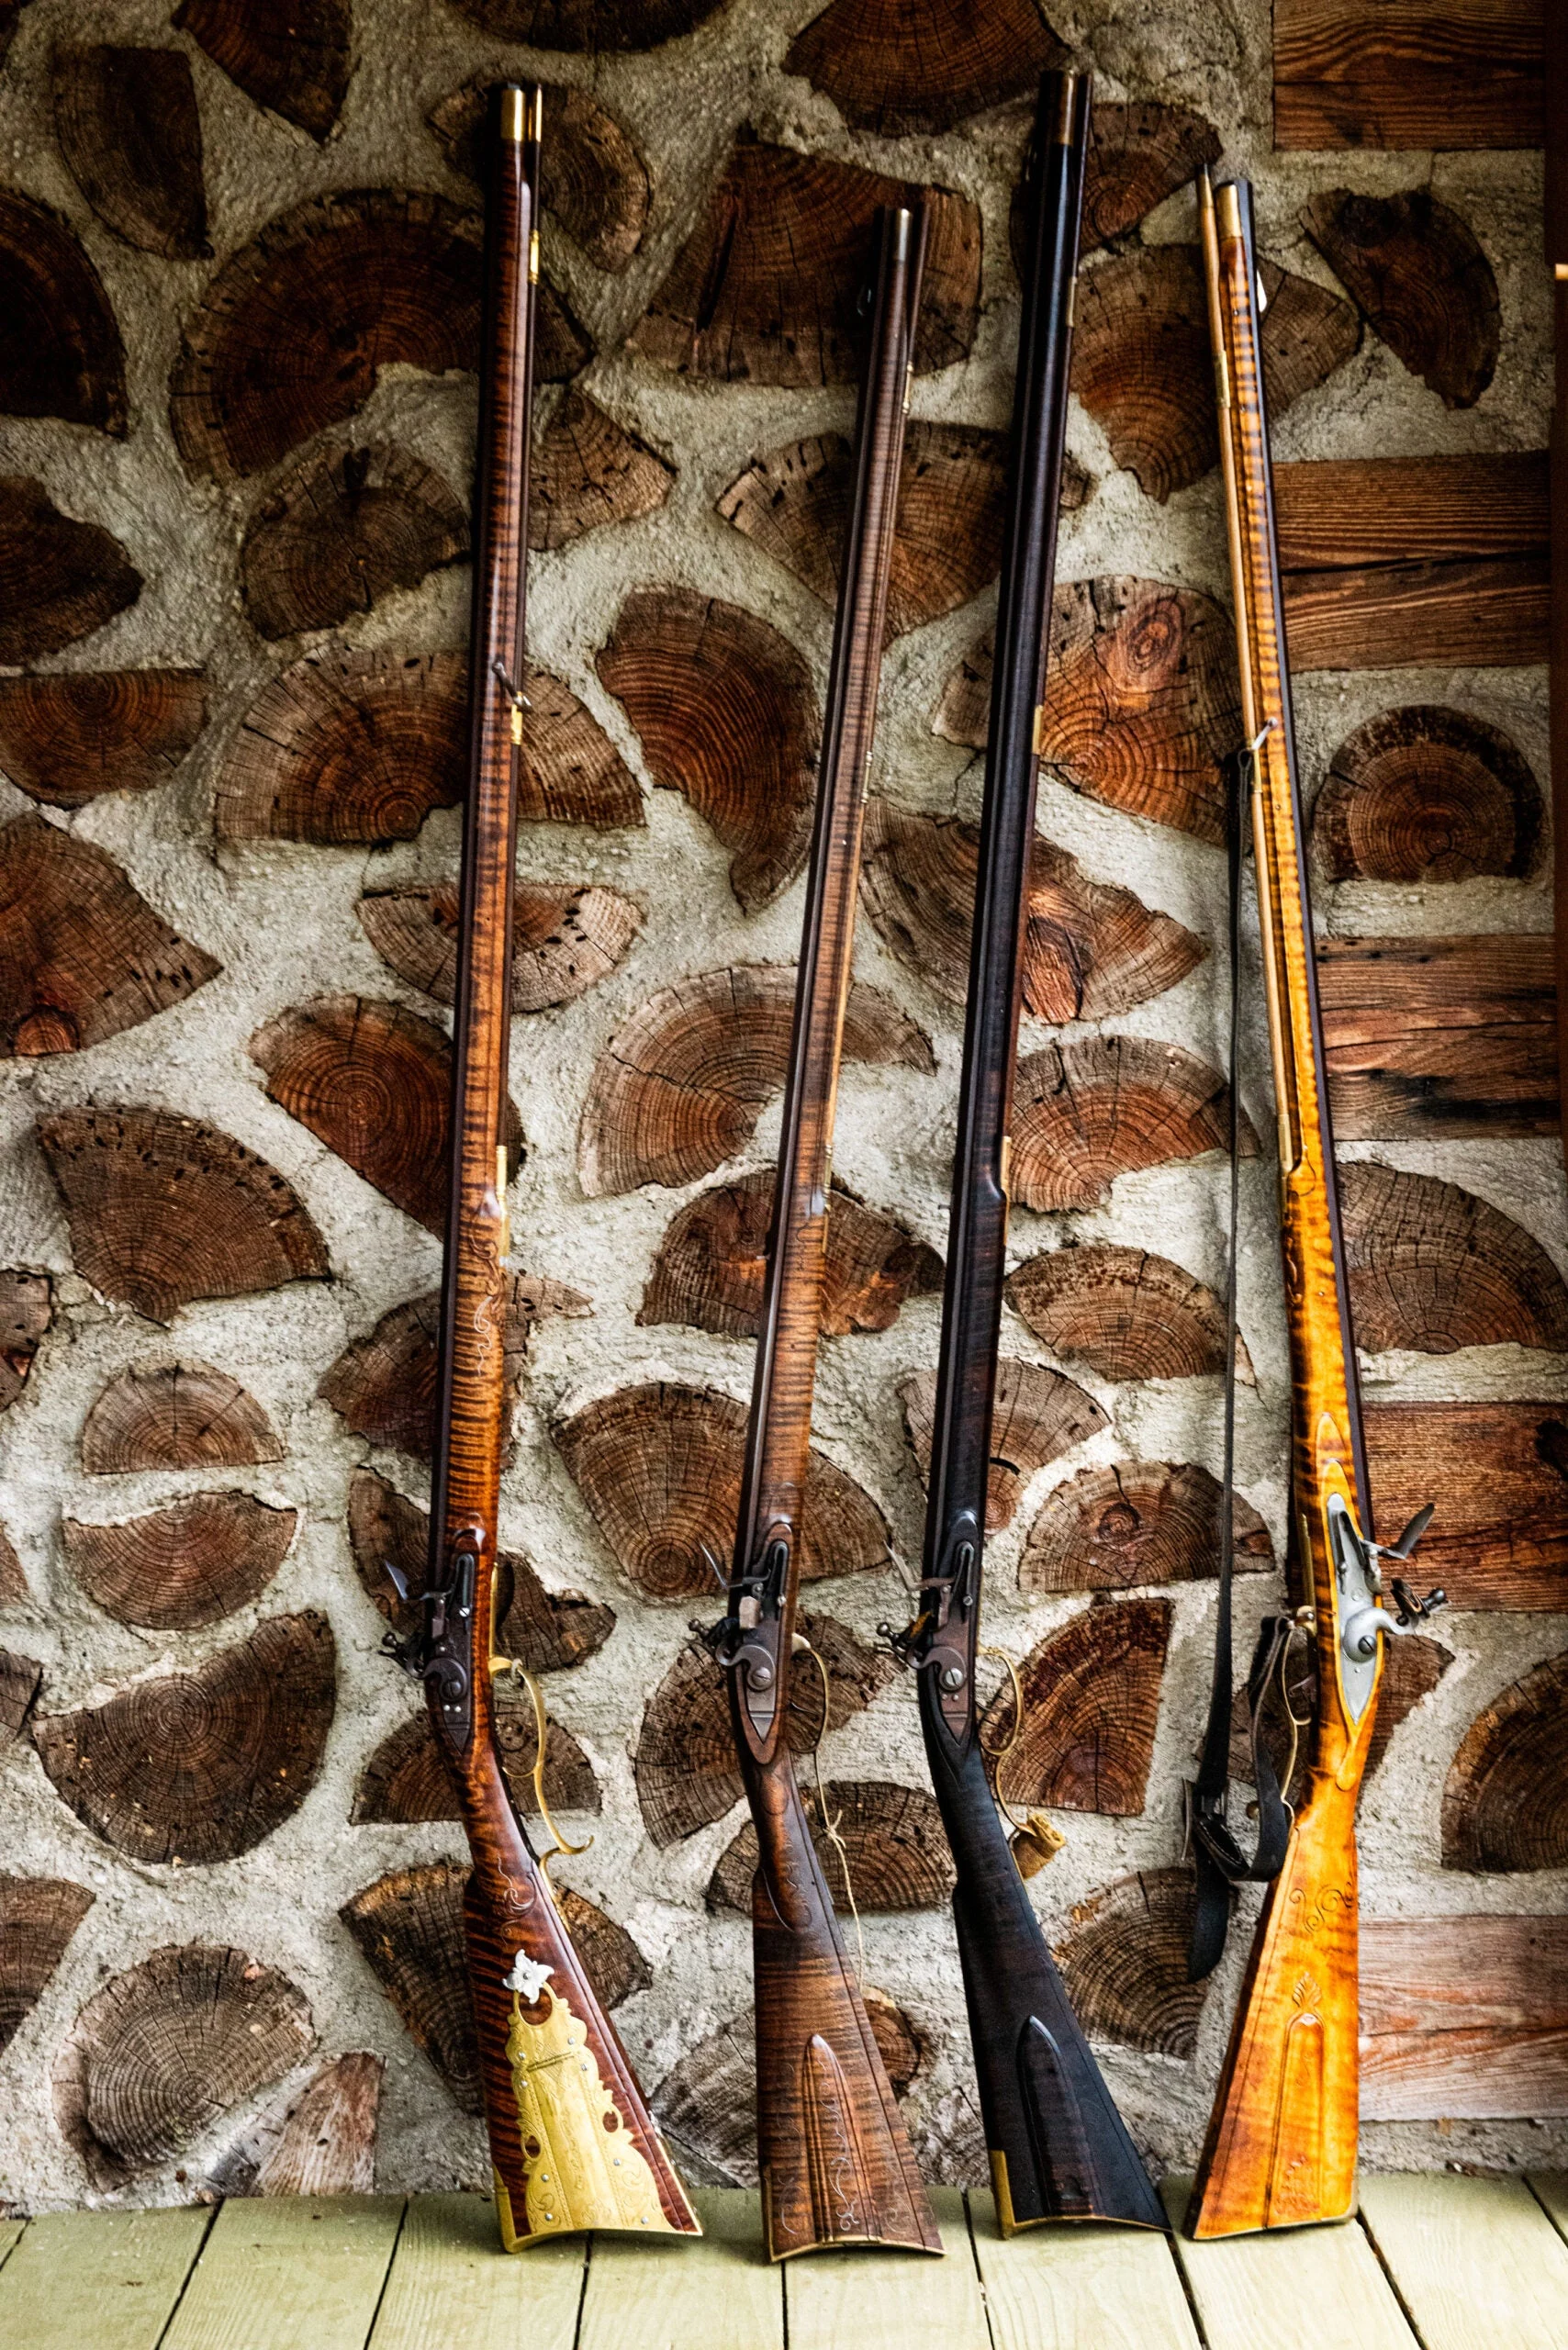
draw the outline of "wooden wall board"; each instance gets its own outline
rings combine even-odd
[[[588,2241],[578,2236],[539,2244],[524,2257],[509,2256],[500,2248],[495,2209],[488,2197],[454,2193],[410,2198],[369,2343],[369,2350],[453,2350],[454,2333],[460,2334],[462,2350],[515,2350],[525,2341],[531,2350],[574,2350],[583,2288]]]
[[[993,2198],[975,2189],[968,2196],[973,2240],[994,2350],[1199,2350],[1199,2340],[1170,2244],[1159,2234],[1092,2223],[1032,2229],[1004,2242],[996,2222]]]
[[[1553,274],[1554,398],[1551,433],[1551,530],[1557,558],[1553,565],[1551,623],[1550,730],[1553,812],[1553,858],[1560,996],[1568,1002],[1568,281],[1555,276],[1558,264],[1568,265],[1568,11],[1556,0],[1548,0],[1545,60],[1547,96],[1543,263]],[[1568,1022],[1559,1029],[1563,1098],[1568,1101]]]
[[[222,2206],[159,2350],[364,2350],[404,2213],[404,2198],[346,2195],[338,2197],[230,2200]]]
[[[594,2239],[581,2314],[578,2350],[783,2350],[785,2272],[769,2262],[763,2242],[759,2195],[743,2190],[694,2190],[691,2198],[705,2232],[702,2238],[646,2240],[601,2235]]]
[[[1209,2350],[1413,2350],[1416,2342],[1361,2229],[1352,2221],[1193,2243],[1178,2232],[1174,2244]],[[1192,2181],[1171,2177],[1161,2188],[1168,2210],[1180,2229]]]
[[[1554,1403],[1467,1401],[1372,1404],[1365,1407],[1365,1430],[1375,1522],[1387,1540],[1428,1500],[1436,1504],[1436,1515],[1417,1555],[1422,1584],[1441,1583],[1455,1608],[1568,1612],[1568,1407]]]
[[[1568,2306],[1568,2249],[1522,2179],[1503,2177],[1462,2177],[1440,2172],[1413,2175],[1361,2175],[1361,2215],[1427,2350],[1474,2350],[1483,2344],[1498,2350],[1562,2350]]]
[[[1339,1140],[1447,1137],[1494,1141],[1506,1136],[1557,1135],[1560,1119],[1553,941],[1546,934],[1512,933],[1462,937],[1320,938],[1316,946],[1319,994],[1335,1133]]]
[[[1421,1919],[1362,1919],[1361,1946],[1361,2113],[1363,2121],[1551,2117],[1568,2114],[1568,1919],[1471,1914]]]
[[[935,2187],[930,2191],[946,2256],[940,2261],[914,2253],[855,2249],[818,2254],[789,2264],[785,2272],[789,2350],[907,2350],[922,2341],[940,2342],[944,2350],[991,2350],[983,2301],[961,2191]]]
[[[1547,452],[1528,450],[1486,456],[1432,456],[1417,459],[1307,461],[1281,464],[1275,472],[1276,515],[1291,666],[1295,671],[1420,666],[1518,666],[1544,662],[1549,651],[1550,502]]]
[[[213,2216],[207,2208],[178,2210],[50,2214],[33,2221],[0,2272],[0,2340],[9,2344],[68,2344],[76,2350],[155,2350],[196,2259]]]
[[[1543,129],[1542,17],[1557,0],[1384,0],[1374,8],[1364,0],[1274,0],[1274,142],[1277,149],[1380,148],[1384,149],[1531,148],[1540,145]]]

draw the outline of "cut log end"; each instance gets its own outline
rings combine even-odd
[[[63,420],[123,440],[129,431],[124,346],[99,274],[62,218],[49,207],[12,189],[0,191],[0,408],[10,415]]]
[[[1089,878],[1070,854],[1037,834],[1033,848],[1024,962],[1024,1006],[1035,1018],[1059,1023],[1114,1015],[1168,990],[1194,968],[1207,952],[1202,941],[1176,920],[1146,908],[1129,890]],[[867,913],[890,951],[946,1002],[962,1004],[967,998],[979,837],[977,828],[953,819],[913,814],[879,798],[867,803],[859,894]]]
[[[778,632],[734,605],[670,588],[640,592],[628,599],[596,665],[604,687],[624,705],[656,786],[682,792],[732,856],[730,884],[742,907],[753,912],[790,883],[804,860],[810,829],[819,736],[815,693],[805,660]]]
[[[1073,1908],[1071,1930],[1055,1952],[1080,2021],[1091,2038],[1186,2061],[1194,2057],[1207,1981],[1190,1982],[1187,1963],[1193,1908],[1193,1875],[1185,1867],[1140,1873],[1121,1880]]]
[[[372,2193],[375,2186],[376,2140],[385,2059],[366,2051],[332,2057],[313,2075],[304,2090],[264,2117],[210,2173],[211,2186],[223,2196],[320,2196]]]
[[[837,1911],[849,1915],[851,1887],[855,1908],[862,1913],[896,1912],[942,1908],[951,1895],[956,1874],[935,1800],[924,1791],[886,1781],[825,1782],[819,1808],[814,1790],[808,1803],[813,1845]],[[752,1912],[752,1884],[757,1869],[757,1832],[748,1820],[720,1857],[705,1895],[709,1909]]]
[[[1447,884],[1486,875],[1527,878],[1539,866],[1543,831],[1542,797],[1534,775],[1512,742],[1502,732],[1454,708],[1423,705],[1386,710],[1354,731],[1338,749],[1312,811],[1312,835],[1319,866],[1328,879]]]
[[[110,2188],[144,2175],[177,2154],[218,2116],[286,2074],[308,2055],[314,2038],[308,2002],[294,1983],[236,1948],[199,1945],[159,1948],[140,1964],[110,1978],[79,2012],[53,2068],[55,2115],[63,2135],[84,2163],[95,2186]]]
[[[156,1863],[214,1863],[251,1850],[301,1807],[319,1770],[335,1708],[335,1647],[326,1618],[308,1611],[266,1621],[246,1640],[216,1655],[190,1674],[172,1673],[132,1684],[102,1705],[34,1719],[31,1734],[44,1769],[62,1799],[92,1832],[135,1861]]]
[[[352,1824],[414,1824],[461,1819],[458,1799],[427,1712],[421,1711],[386,1735],[366,1762],[358,1783],[350,1817]],[[495,1691],[497,1737],[504,1773],[518,1809],[527,1817],[538,1816],[532,1781],[537,1745],[532,1701],[510,1683],[498,1683]],[[592,1766],[577,1740],[559,1722],[547,1722],[543,1780],[544,1798],[553,1812],[599,1815],[603,1800]]]
[[[144,582],[118,541],[97,525],[70,518],[53,504],[40,482],[24,476],[0,476],[0,664],[17,665],[50,655],[94,632],[138,600]]]
[[[516,890],[513,906],[512,1011],[527,1015],[573,1002],[610,974],[626,955],[642,924],[642,911],[633,899],[600,887],[521,883]],[[355,912],[376,952],[399,977],[445,1005],[454,1001],[459,901],[455,884],[435,884],[374,891],[360,900]]]
[[[594,530],[649,515],[666,505],[676,470],[634,433],[615,421],[588,396],[573,386],[539,433],[534,452],[530,490],[529,546],[535,551],[556,551]]]
[[[93,1524],[68,1517],[61,1525],[62,1544],[68,1563],[89,1599],[121,1622],[155,1629],[188,1629],[212,1623],[255,1600],[274,1577],[292,1543],[297,1521],[297,1510],[267,1505],[241,1492],[193,1494],[145,1516],[114,1524]]]
[[[458,12],[494,37],[538,49],[576,53],[622,52],[652,49],[692,32],[724,5],[724,0],[452,0]]]
[[[1144,1810],[1172,1609],[1165,1598],[1094,1605],[1036,1646],[1018,1670],[1024,1702],[1023,1729],[1014,1740],[1015,1707],[1010,1686],[991,1701],[981,1725],[985,1746],[1002,1757],[996,1767],[997,1792],[1003,1802],[1020,1808],[1076,1809],[1129,1817]]]
[[[1493,381],[1500,345],[1500,299],[1493,266],[1465,219],[1422,187],[1381,197],[1342,188],[1322,191],[1305,207],[1300,216],[1308,234],[1382,338],[1408,370],[1435,390],[1449,408],[1472,408]]]
[[[1033,1331],[1058,1357],[1084,1363],[1095,1375],[1115,1382],[1188,1378],[1224,1371],[1226,1316],[1215,1292],[1167,1259],[1112,1243],[1063,1247],[1025,1259],[1007,1280],[1006,1300]],[[1235,1361],[1238,1377],[1250,1381],[1253,1373],[1245,1345],[1238,1333]]]
[[[785,1082],[795,990],[795,973],[789,966],[743,966],[705,973],[660,990],[617,1033],[590,1075],[578,1136],[578,1180],[588,1196],[620,1194],[650,1183],[677,1187],[706,1176],[745,1149],[764,1107]],[[929,1070],[935,1065],[928,1040],[885,993],[862,982],[851,987],[843,1035],[845,1061]]]
[[[85,1472],[96,1475],[160,1469],[259,1465],[283,1460],[286,1450],[261,1405],[235,1378],[201,1364],[177,1364],[141,1371],[129,1370],[106,1383],[89,1411],[82,1434],[82,1461]]]
[[[1019,1570],[1020,1588],[1029,1595],[1086,1589],[1104,1591],[1203,1579],[1217,1575],[1222,1529],[1222,1488],[1210,1472],[1197,1464],[1157,1461],[1124,1462],[1083,1471],[1051,1493],[1035,1523]],[[1233,1566],[1237,1572],[1268,1572],[1274,1563],[1271,1541],[1264,1522],[1243,1496],[1232,1495]]]
[[[1562,1760],[1568,1733],[1568,1656],[1551,1657],[1506,1688],[1477,1716],[1459,1746],[1443,1790],[1441,1819],[1442,1860],[1446,1868],[1490,1874],[1528,1872],[1568,1866],[1568,1794]]]
[[[994,1534],[1010,1525],[1031,1478],[1043,1467],[1109,1425],[1108,1416],[1087,1393],[1060,1372],[1005,1356],[997,1362],[985,1517],[986,1532]],[[937,1373],[929,1371],[913,1373],[898,1385],[909,1435],[924,1480],[929,1477]]]
[[[727,1559],[733,1545],[743,1465],[745,1412],[738,1403],[716,1391],[655,1382],[625,1389],[587,1405],[554,1429],[554,1441],[619,1564],[646,1597],[684,1603],[716,1590],[714,1562]],[[869,1496],[820,1451],[813,1449],[806,1480],[801,1574],[810,1580],[865,1572],[886,1563],[888,1526]]]
[[[330,136],[338,121],[351,74],[351,0],[291,0],[287,17],[281,19],[268,0],[182,0],[173,17],[176,28],[188,33],[222,70],[257,106],[272,110],[320,143]]]
[[[1568,1352],[1568,1286],[1549,1254],[1525,1229],[1490,1203],[1453,1184],[1362,1159],[1343,1163],[1338,1179],[1353,1321],[1358,1345],[1372,1353],[1398,1348],[1441,1355],[1465,1347],[1507,1344]]]
[[[0,678],[0,766],[14,784],[38,800],[67,810],[81,807],[106,791],[150,789],[169,780],[199,737],[207,715],[204,677],[198,669],[149,669],[99,673],[68,672]]]
[[[631,340],[645,357],[670,369],[712,379],[801,387],[857,381],[867,330],[858,300],[868,239],[877,209],[910,201],[906,185],[826,157],[745,140],[735,148],[700,221]],[[981,231],[978,207],[966,198],[932,188],[922,191],[932,221],[913,364],[920,373],[967,358],[978,328]]]
[[[673,1218],[660,1245],[637,1318],[641,1325],[680,1324],[743,1339],[755,1338],[760,1327],[767,1236],[771,1215],[777,1170],[763,1169],[700,1194]],[[942,1259],[890,1218],[836,1188],[830,1193],[821,1323],[823,1337],[889,1329],[909,1296],[935,1293],[942,1285]]]
[[[467,555],[469,538],[466,509],[440,474],[392,443],[318,452],[289,473],[260,506],[246,531],[241,552],[241,595],[249,619],[262,635],[274,641],[303,631],[327,628],[371,609],[378,598],[419,584],[430,572]]]
[[[201,128],[188,58],[177,49],[59,45],[54,50],[51,70],[54,124],[62,152],[88,202],[102,221],[131,246],[169,260],[208,260]]]
[[[1182,1047],[1140,1037],[1102,1035],[1027,1056],[1019,1063],[1013,1134],[1012,1188],[1014,1200],[1042,1213],[1104,1204],[1117,1178],[1161,1164],[1193,1158],[1228,1147],[1228,1087],[1221,1075]],[[1258,1137],[1243,1112],[1240,1122],[1241,1155],[1257,1155]]]
[[[383,1195],[434,1233],[444,1229],[448,1173],[447,1129],[451,1087],[451,1046],[443,1031],[396,1003],[332,995],[285,1013],[265,1025],[251,1039],[250,1053],[267,1076],[267,1092]],[[521,1132],[515,1108],[509,1101],[503,1109],[502,1136],[514,1173],[523,1157]]]
[[[1070,54],[1029,0],[992,0],[981,9],[948,0],[834,0],[796,36],[785,58],[784,72],[802,76],[831,98],[851,128],[890,137],[941,131],[1036,85],[1043,73],[1066,65]]]
[[[38,1348],[51,1326],[54,1315],[53,1281],[48,1274],[21,1268],[0,1269],[0,1412],[9,1408],[20,1395],[29,1375]]]
[[[4,2052],[41,1996],[95,1897],[85,1887],[69,1880],[0,1874],[0,2053]]]
[[[431,808],[455,805],[462,796],[466,770],[466,666],[459,655],[395,655],[378,652],[307,655],[271,681],[248,712],[218,779],[214,822],[219,840],[282,839],[327,845],[375,845],[415,837]]]
[[[31,811],[0,828],[0,1058],[79,1050],[96,1045],[179,1003],[219,974],[219,963],[167,925],[133,887],[124,871],[105,851]]]
[[[181,1306],[199,1298],[252,1295],[299,1279],[325,1277],[330,1268],[319,1235],[290,1185],[261,1158],[214,1127],[163,1113],[135,1109],[61,1112],[40,1120],[38,1131],[68,1216],[76,1269],[95,1288],[156,1321],[170,1322]]]

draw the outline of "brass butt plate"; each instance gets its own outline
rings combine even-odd
[[[498,2211],[507,2250],[521,2249],[545,2237],[590,2230],[644,2234],[700,2232],[693,2213],[689,2230],[678,2230],[665,2213],[655,2176],[602,2078],[582,2022],[561,1994],[548,1989],[549,2010],[538,2023],[526,2015],[515,1990],[506,2053],[511,2073],[526,2185],[522,2231],[519,2232],[510,2199],[498,2181]]]

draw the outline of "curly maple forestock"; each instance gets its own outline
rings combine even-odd
[[[517,766],[527,711],[522,698],[529,432],[537,266],[536,207],[543,94],[505,87],[493,99],[471,635],[469,778],[464,821],[455,996],[449,1203],[445,1239],[429,1577],[412,1656],[458,1796],[474,1863],[465,1901],[469,1974],[501,2237],[510,2251],[571,2230],[700,2232],[615,2032],[583,1969],[510,1796],[495,1740],[491,1673],[499,1473],[503,1446],[507,1166],[500,1123],[507,1093]]]
[[[775,2260],[817,2247],[861,2242],[940,2253],[941,2243],[834,1917],[833,1900],[816,1857],[785,1738],[821,1306],[834,1102],[851,966],[866,774],[873,736],[925,219],[902,209],[880,214],[870,354],[860,395],[851,523],[839,593],[767,1268],[728,1612],[714,1639],[729,1675],[734,1738],[760,1847],[753,1899],[759,2162],[768,2250]]]
[[[929,1482],[919,1617],[894,1644],[915,1669],[926,1757],[957,1868],[954,1914],[998,2216],[1005,2232],[1055,2219],[1103,2219],[1163,2229],[1164,2211],[1075,2016],[999,1818],[980,1740],[976,1673],[992,1412],[1009,1221],[1006,1174],[1037,778],[1037,713],[1042,699],[1065,442],[1072,309],[1091,106],[1089,76],[1051,73],[1043,78],[1025,196],[1028,228],[1008,494]]]
[[[1370,1660],[1347,1655],[1343,1632],[1353,1604],[1372,1605],[1358,1535],[1370,1522],[1354,1348],[1345,1280],[1305,864],[1258,331],[1259,306],[1249,194],[1244,183],[1212,190],[1202,182],[1203,221],[1246,734],[1266,994],[1278,1118],[1282,1241],[1292,1377],[1292,1560],[1298,1595],[1309,1603],[1319,1691],[1307,1798],[1293,1822],[1285,1860],[1264,1901],[1187,2221],[1200,2238],[1344,2217],[1353,2209],[1358,2122],[1358,1914],[1355,1809],[1374,1720],[1384,1642],[1374,1636]]]

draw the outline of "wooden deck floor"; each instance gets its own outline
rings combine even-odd
[[[1201,2246],[1094,2227],[1047,2230],[1002,2243],[988,2196],[937,2190],[947,2259],[868,2253],[812,2256],[776,2270],[761,2257],[755,2196],[699,2192],[707,2235],[700,2244],[572,2239],[511,2260],[498,2252],[488,2203],[464,2195],[233,2202],[212,2209],[61,2215],[0,2224],[0,2345],[9,2350],[1564,2350],[1568,2343],[1568,2176],[1516,2178],[1421,2175],[1364,2177],[1360,2223]]]

